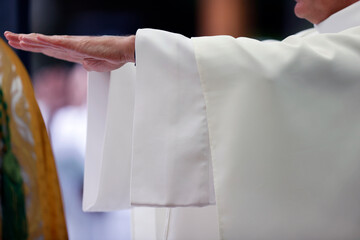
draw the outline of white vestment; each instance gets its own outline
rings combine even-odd
[[[85,170],[84,211],[107,211],[137,206],[176,207],[206,206],[216,204],[217,214],[213,212],[209,218],[216,218],[215,225],[219,225],[219,235],[221,239],[360,239],[360,187],[360,151],[358,147],[360,140],[360,112],[358,108],[360,98],[360,1],[333,15],[312,29],[287,38],[282,41],[262,42],[247,38],[236,39],[225,36],[195,38],[191,40],[176,34],[150,29],[138,30],[136,37],[136,67],[129,64],[112,73],[89,73],[89,112],[87,154]],[[190,214],[180,208],[158,213],[165,224],[156,238],[179,239],[175,233],[184,234],[185,230],[172,229],[173,224],[193,220]]]

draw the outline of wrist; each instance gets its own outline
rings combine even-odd
[[[131,62],[135,63],[135,35],[130,35],[132,36],[128,36],[127,39],[129,41],[128,46],[128,61]]]

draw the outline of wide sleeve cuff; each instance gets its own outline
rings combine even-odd
[[[84,182],[83,211],[108,211],[130,208],[130,179],[131,165],[132,143],[132,135],[134,100],[134,93],[135,67],[131,64],[127,64],[123,67],[110,73],[102,73],[90,72],[88,78],[88,122]]]
[[[181,35],[152,29],[142,29],[137,32],[136,39],[136,80],[135,84],[136,96],[134,118],[133,149],[131,191],[131,205],[160,206],[202,206],[215,203],[207,122],[206,115],[206,110],[193,48],[191,40]]]
[[[154,206],[165,207],[188,206],[204,206],[215,203],[211,160],[205,104],[191,40],[180,35],[156,30],[144,29],[138,31],[136,37],[136,66],[129,64],[112,73],[90,73],[89,77],[88,128],[83,209],[89,211],[105,211],[128,208],[132,206]]]

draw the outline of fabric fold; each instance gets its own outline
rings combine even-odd
[[[85,211],[107,211],[127,208],[134,206],[174,207],[187,206],[203,206],[215,204],[215,199],[205,106],[191,40],[180,35],[156,30],[144,29],[138,31],[136,39],[137,59],[136,68],[132,63],[110,73],[89,73],[88,128],[85,173],[85,183],[83,207]]]
[[[89,73],[88,108],[88,125],[86,154],[83,209],[86,211],[109,211],[130,208],[130,182],[132,143],[133,113],[134,103],[134,93],[135,67],[131,64],[127,64],[119,69],[110,73]]]
[[[357,239],[360,235],[360,231],[356,230],[359,223],[358,203],[360,199],[358,184],[360,180],[360,166],[358,144],[360,137],[358,102],[360,102],[359,62],[360,26],[337,34],[320,34],[302,37],[292,36],[282,41],[266,43],[247,38],[215,37],[194,38],[195,51],[206,102],[214,172],[214,179],[221,239],[290,239],[294,240],[313,239]]]
[[[135,84],[136,94],[134,121],[133,150],[131,190],[131,205],[154,206],[202,206],[214,204],[214,198],[212,178],[209,177],[211,166],[205,104],[202,93],[194,55],[191,40],[180,35],[157,30],[144,29],[137,31],[136,40],[137,58],[136,69],[136,80]]]

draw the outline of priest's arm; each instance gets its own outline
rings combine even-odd
[[[156,30],[140,30],[136,37],[136,71],[133,65],[123,73],[137,79],[131,87],[134,91],[133,116],[128,123],[132,130],[130,143],[132,147],[131,156],[126,159],[117,159],[114,155],[106,158],[130,163],[126,170],[129,183],[127,205],[169,206],[202,206],[215,203],[212,186],[214,185],[222,238],[233,239],[239,235],[260,239],[271,236],[275,239],[304,239],[308,236],[321,239],[337,238],[342,239],[358,236],[358,203],[360,199],[358,184],[360,177],[357,145],[360,139],[358,102],[360,102],[360,67],[360,27],[335,34],[292,36],[280,42],[263,42],[246,38],[215,37],[187,39],[181,36]],[[57,57],[53,52],[61,48],[60,58],[64,58],[64,51],[54,39],[58,38],[71,42],[75,38],[67,37],[45,37],[20,35],[6,34],[13,47],[40,52]],[[82,60],[83,49],[91,49],[93,41],[87,43],[80,46],[65,47],[65,51],[73,52],[77,62],[88,59],[98,59],[88,50]],[[108,187],[114,190],[118,184],[107,179],[106,169],[113,170],[110,165],[101,168],[100,182],[107,183],[106,189],[99,192],[111,197]],[[112,70],[108,66],[92,68],[85,64],[88,70]],[[104,45],[93,45],[101,52]],[[133,56],[133,48],[127,56]],[[115,68],[121,66],[121,60]]]

